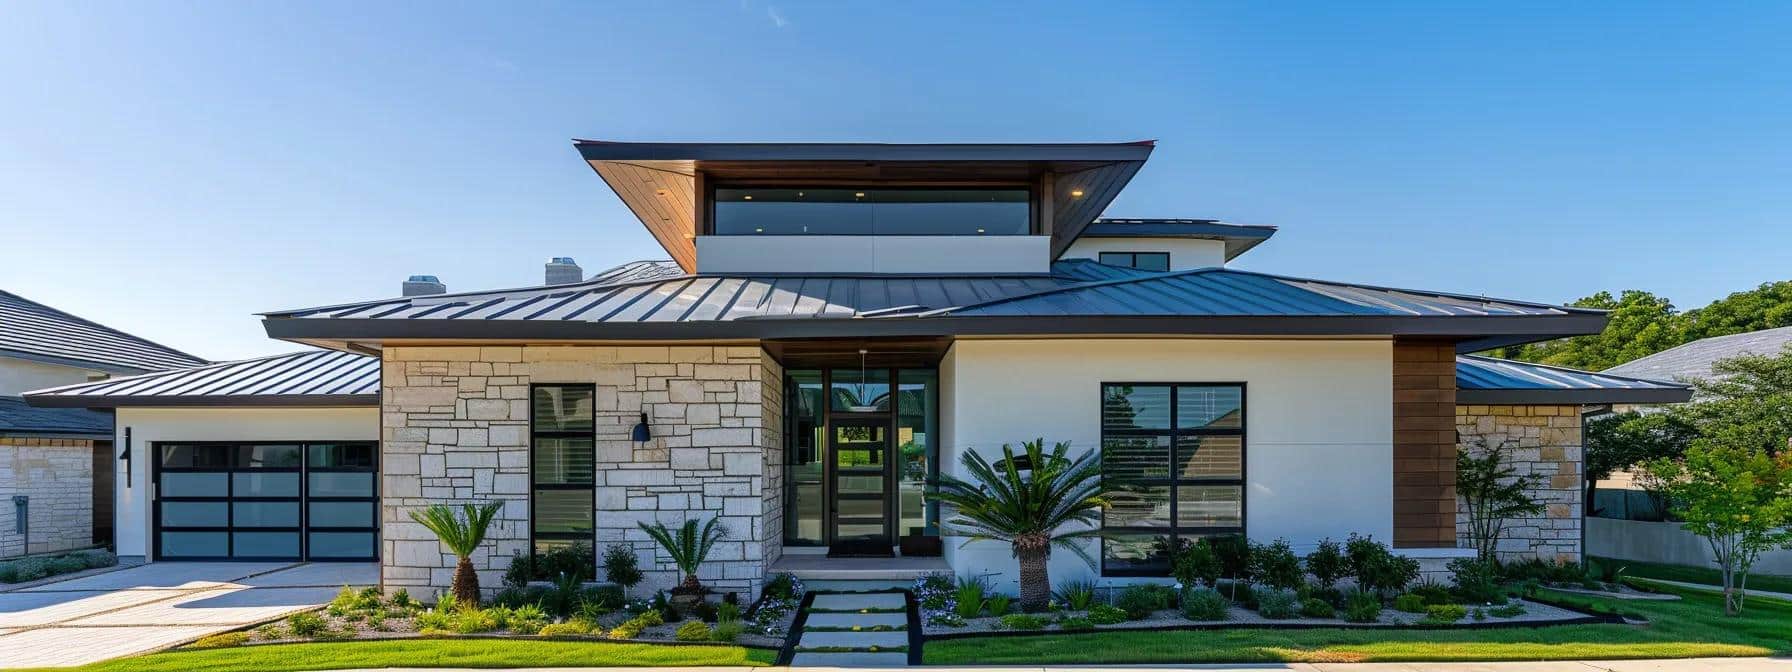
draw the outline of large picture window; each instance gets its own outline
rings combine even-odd
[[[1030,190],[1025,187],[982,188],[978,187],[901,188],[841,187],[720,187],[713,190],[713,234],[718,235],[958,235],[973,236],[1026,235],[1031,231]]]
[[[591,547],[594,540],[594,510],[595,437],[593,403],[595,393],[593,385],[537,385],[532,388],[532,425],[531,458],[532,490],[531,525],[532,547],[538,552],[577,543]]]
[[[1167,576],[1172,550],[1199,537],[1239,534],[1244,532],[1244,385],[1238,384],[1103,383],[1101,393],[1102,479],[1112,505],[1103,513],[1102,572],[1110,576]]]

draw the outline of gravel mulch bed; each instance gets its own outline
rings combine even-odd
[[[1094,630],[1124,630],[1153,629],[1195,625],[1233,626],[1244,627],[1256,626],[1293,625],[1350,628],[1369,628],[1403,626],[1422,624],[1426,615],[1401,612],[1389,608],[1383,610],[1377,623],[1350,623],[1339,618],[1325,619],[1301,617],[1286,619],[1267,619],[1254,611],[1232,605],[1225,621],[1191,621],[1176,610],[1163,610],[1155,612],[1148,618],[1109,625],[1096,625]],[[1529,625],[1565,622],[1586,618],[1586,614],[1527,600],[1512,600],[1525,607],[1525,613],[1509,618],[1501,618],[1488,614],[1483,621],[1474,620],[1472,614],[1476,607],[1466,604],[1470,614],[1452,625],[1524,624]],[[963,627],[951,627],[934,624],[923,624],[923,634],[930,637],[937,636],[1013,631],[1003,628],[998,617],[981,617],[967,620]],[[1038,632],[1067,632],[1053,624]],[[1063,612],[1057,616],[1081,616],[1084,612]],[[1484,613],[1495,607],[1482,606]],[[1450,623],[1435,627],[1451,627]]]

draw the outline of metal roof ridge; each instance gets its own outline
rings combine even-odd
[[[1428,290],[1421,290],[1317,279],[1227,268],[1218,268],[1229,273],[1246,274],[1286,281],[1313,283],[1389,292],[1397,292],[1485,303],[1495,302],[1539,308],[1549,308],[1586,314],[1607,314],[1611,311],[1521,300],[1498,298]]]
[[[1025,299],[1062,293],[1077,290],[1103,287],[1157,279],[1191,276],[1217,270],[1226,270],[1221,267],[1203,267],[1180,271],[1092,281],[1082,281],[1072,285],[1013,295],[992,300],[939,309],[920,314],[924,316],[931,316],[947,314],[957,311],[1003,304]]]

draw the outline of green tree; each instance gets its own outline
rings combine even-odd
[[[1541,474],[1521,473],[1504,459],[1508,443],[1490,447],[1483,438],[1475,438],[1474,444],[1457,452],[1456,469],[1456,489],[1468,518],[1468,534],[1480,561],[1492,563],[1497,560],[1496,552],[1505,522],[1510,518],[1536,515],[1544,512],[1544,506],[1529,494],[1544,482]]]
[[[1664,458],[1681,456],[1695,435],[1694,428],[1679,413],[1640,413],[1633,411],[1591,418],[1584,425],[1584,467],[1586,514],[1594,515],[1598,480],[1609,478],[1613,472],[1628,469]]]
[[[1571,306],[1612,311],[1605,330],[1597,334],[1562,339],[1498,350],[1497,356],[1533,362],[1590,370],[1601,370],[1684,343],[1679,330],[1676,310],[1670,300],[1642,290],[1625,290],[1618,299],[1605,291],[1571,302]]]
[[[1650,464],[1650,472],[1663,481],[1684,529],[1707,540],[1721,574],[1726,615],[1736,616],[1743,610],[1748,573],[1761,552],[1792,544],[1792,532],[1785,528],[1792,523],[1792,453],[1771,454],[1749,439],[1750,432],[1728,432],[1716,437],[1697,439],[1682,460],[1662,459]]]
[[[1775,355],[1749,354],[1718,361],[1713,367],[1713,377],[1694,382],[1694,402],[1676,409],[1676,416],[1696,427],[1702,437],[1724,440],[1728,444],[1751,446],[1770,453],[1779,453],[1788,450],[1787,437],[1792,437],[1792,346]]]
[[[982,540],[1008,543],[1020,566],[1021,608],[1032,612],[1046,608],[1051,588],[1048,572],[1049,555],[1054,545],[1070,550],[1094,567],[1097,561],[1077,542],[1099,536],[1099,512],[1107,503],[1102,494],[1099,454],[1092,450],[1075,459],[1069,458],[1069,442],[1058,443],[1047,453],[1042,439],[1022,443],[1024,455],[1019,457],[1011,445],[1002,445],[1002,459],[992,464],[975,450],[966,451],[960,461],[969,481],[942,473],[928,488],[928,494],[942,503],[945,513],[943,529],[948,536],[967,537],[966,544]]]
[[[458,604],[476,606],[481,598],[478,577],[470,557],[484,541],[489,527],[496,514],[503,508],[503,502],[489,502],[478,505],[468,503],[461,505],[458,516],[455,507],[445,504],[434,504],[420,511],[414,510],[409,512],[410,517],[436,535],[441,543],[457,556],[457,564],[451,580],[451,593]]]
[[[1733,293],[1703,308],[1687,311],[1683,317],[1682,340],[1686,342],[1703,338],[1748,332],[1777,327],[1792,326],[1792,281],[1765,282],[1754,290]]]

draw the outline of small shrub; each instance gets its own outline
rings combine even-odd
[[[1123,590],[1115,602],[1115,606],[1125,612],[1129,620],[1139,620],[1149,617],[1151,613],[1169,606],[1165,594],[1154,586],[1146,585],[1132,585]]]
[[[968,619],[977,617],[983,610],[988,590],[986,584],[981,580],[975,577],[964,577],[959,580],[955,595],[956,613],[963,618]]]
[[[1418,561],[1412,558],[1395,554],[1385,545],[1375,541],[1370,537],[1353,535],[1346,541],[1346,551],[1351,569],[1361,588],[1383,594],[1401,591],[1416,579],[1420,570]]]
[[[561,623],[554,623],[545,625],[538,630],[536,634],[542,637],[583,636],[594,634],[593,624],[580,618]]]
[[[1339,588],[1333,587],[1328,588],[1320,588],[1312,591],[1310,597],[1322,600],[1336,607],[1341,606],[1345,600],[1345,592]]]
[[[1467,610],[1465,606],[1454,604],[1433,605],[1426,608],[1426,622],[1444,624],[1457,622],[1467,615]]]
[[[1252,578],[1251,547],[1249,540],[1240,535],[1228,535],[1212,538],[1210,542],[1221,567],[1222,576],[1236,580],[1248,582]]]
[[[1419,595],[1428,605],[1453,603],[1453,596],[1449,587],[1434,580],[1427,579],[1410,587],[1407,592]]]
[[[277,623],[268,623],[255,628],[253,631],[255,638],[264,641],[268,641],[282,639],[285,637],[285,633]]]
[[[32,557],[15,561],[12,565],[15,571],[16,582],[34,581],[48,576],[51,568],[49,559],[41,557]]]
[[[296,637],[305,638],[313,638],[327,630],[327,623],[314,612],[301,612],[289,615],[286,620],[288,630]]]
[[[712,623],[718,621],[718,610],[715,604],[701,599],[694,604],[690,608],[691,615],[707,623]]]
[[[391,602],[395,607],[406,608],[413,606],[414,602],[407,590],[401,588],[394,593],[391,598]]]
[[[1398,611],[1410,613],[1421,614],[1426,613],[1427,606],[1423,597],[1414,593],[1408,593],[1397,596],[1393,603],[1393,608]]]
[[[18,577],[18,569],[15,562],[0,562],[0,583],[15,583],[21,581]]]
[[[1498,599],[1503,600],[1497,568],[1490,562],[1486,562],[1471,558],[1459,558],[1450,562],[1448,566],[1452,574],[1452,581],[1455,596],[1463,601],[1475,603],[1486,603]]]
[[[1181,601],[1181,610],[1184,617],[1194,621],[1225,621],[1230,603],[1220,592],[1211,588],[1195,588],[1184,592]]]
[[[1506,605],[1490,609],[1487,613],[1499,618],[1513,618],[1525,614],[1527,610],[1523,604],[1514,602]]]
[[[713,633],[709,625],[699,620],[693,620],[685,623],[678,628],[674,636],[676,640],[690,642],[709,641]]]
[[[1238,605],[1255,610],[1257,602],[1254,589],[1251,584],[1235,581],[1223,582],[1217,589]]]
[[[793,599],[800,596],[799,583],[793,575],[788,573],[778,573],[768,580],[762,592],[776,599]]]
[[[81,558],[88,568],[98,568],[114,566],[118,562],[117,557],[114,553],[101,549],[90,549],[72,554],[73,556]]]
[[[1474,621],[1485,621],[1487,617],[1487,612],[1483,609],[1478,607],[1469,612]]]
[[[471,634],[488,632],[496,630],[504,626],[510,611],[504,607],[496,607],[489,609],[465,609],[453,614],[451,621],[451,630],[461,634]]]
[[[742,625],[738,620],[725,620],[719,622],[713,629],[711,633],[711,641],[732,643],[736,641],[744,629]]]
[[[57,575],[83,571],[88,568],[86,561],[81,558],[70,555],[66,555],[54,559],[50,561],[49,568],[50,575]]]
[[[735,603],[724,602],[717,608],[717,619],[719,623],[729,623],[739,621],[741,614],[739,605]]]
[[[1547,561],[1536,557],[1531,557],[1522,560],[1503,564],[1498,569],[1503,580],[1521,582],[1531,578],[1545,585],[1570,584],[1582,584],[1588,573],[1578,565],[1564,562]]]
[[[638,637],[646,626],[639,616],[622,623],[611,629],[608,633],[608,637],[615,639],[632,639]],[[654,612],[650,611],[643,614],[656,614],[659,612]]]
[[[1370,623],[1378,621],[1382,608],[1380,597],[1371,591],[1357,590],[1349,594],[1345,599],[1344,612],[1344,619],[1349,622],[1358,623]]]
[[[1094,629],[1095,625],[1091,619],[1083,616],[1070,616],[1062,618],[1057,622],[1060,629],[1068,631],[1084,631]]]
[[[649,627],[662,625],[667,622],[659,611],[647,611],[636,616],[633,620],[641,622],[644,627]]]
[[[1308,598],[1301,603],[1301,615],[1310,618],[1331,618],[1335,617],[1335,610],[1332,604],[1322,599],[1316,598]]]
[[[1002,629],[1013,630],[1036,630],[1044,628],[1047,623],[1044,618],[1033,614],[1017,613],[1002,616],[1000,620]]]
[[[1321,588],[1332,588],[1337,581],[1350,575],[1349,564],[1342,552],[1341,546],[1336,542],[1328,538],[1320,541],[1315,551],[1307,556],[1305,563],[1306,570],[1313,576]]]
[[[242,632],[225,632],[204,637],[193,643],[190,647],[203,649],[232,647],[239,646],[247,642],[250,634]]]
[[[1120,623],[1128,620],[1126,612],[1118,607],[1105,604],[1095,604],[1090,607],[1087,614],[1088,619],[1093,623],[1099,625],[1110,625]]]
[[[1095,603],[1096,591],[1096,584],[1092,581],[1079,579],[1062,582],[1055,594],[1055,598],[1067,608],[1076,611],[1084,611],[1088,609]]]
[[[1257,593],[1257,611],[1263,617],[1273,619],[1283,619],[1295,617],[1299,611],[1300,605],[1297,593],[1293,590],[1283,589],[1275,589]]]
[[[1172,576],[1185,587],[1192,587],[1198,584],[1213,587],[1224,570],[1220,560],[1211,542],[1205,538],[1199,538],[1185,546],[1178,552],[1172,562]]]
[[[525,605],[511,610],[505,620],[505,627],[513,633],[528,635],[534,635],[549,623],[548,615],[539,607],[532,605]]]
[[[1012,598],[1004,594],[997,593],[989,596],[985,602],[985,607],[990,616],[1001,616],[1008,613],[1012,602]]]
[[[625,589],[637,585],[643,577],[638,565],[638,558],[631,546],[624,544],[613,544],[605,549],[601,562],[607,580]],[[772,586],[768,582],[767,591]]]
[[[1300,562],[1286,539],[1276,539],[1272,543],[1253,547],[1251,552],[1252,574],[1257,582],[1270,587],[1289,590],[1294,590],[1304,583],[1305,575]]]

